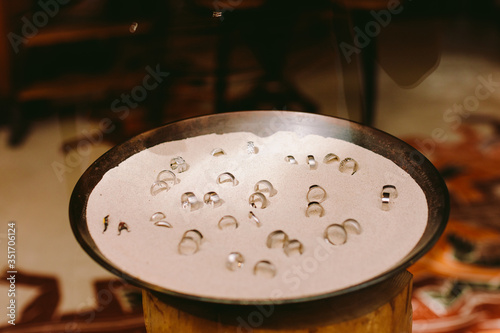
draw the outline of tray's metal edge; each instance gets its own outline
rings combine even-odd
[[[111,149],[95,161],[83,174],[77,183],[70,198],[69,213],[71,228],[76,239],[85,252],[97,262],[112,273],[131,284],[169,295],[199,301],[226,304],[246,305],[269,304],[279,305],[312,301],[338,296],[372,286],[391,277],[414,263],[433,247],[445,229],[449,214],[449,196],[447,188],[437,169],[417,150],[399,139],[382,131],[350,121],[330,116],[288,111],[243,111],[224,114],[209,115],[181,120],[186,125],[182,133],[168,131],[179,122],[170,123],[143,133]],[[429,207],[433,207],[434,216],[429,215],[428,219],[437,222],[437,228],[428,231],[429,223],[424,233],[433,233],[429,241],[419,247],[419,243],[411,252],[411,255],[391,269],[360,284],[324,294],[294,299],[245,300],[219,299],[185,294],[163,288],[149,283],[113,267],[105,257],[100,254],[88,231],[85,214],[88,196],[107,170],[117,166],[123,160],[142,150],[165,141],[162,137],[167,133],[175,140],[190,137],[190,133],[196,132],[196,136],[213,133],[219,134],[236,131],[248,131],[261,136],[266,136],[281,130],[285,131],[303,130],[302,123],[307,123],[317,116],[321,121],[327,119],[330,123],[340,126],[335,128],[322,125],[313,132],[301,134],[313,134],[325,136],[331,136],[354,143],[387,157],[387,151],[392,151],[393,161],[411,175],[410,168],[420,167],[425,168],[427,172],[421,175],[431,179],[415,179],[419,185],[424,181],[431,196],[425,191]],[[269,131],[252,127],[245,129],[234,125],[243,123],[248,117],[274,119],[274,128]],[[382,146],[377,141],[390,142],[396,146],[386,147],[384,152],[380,151]],[[282,115],[295,116],[298,121],[290,122],[283,119]],[[234,120],[229,122],[225,119],[219,119],[230,116]],[[408,155],[403,155],[400,151],[406,151]],[[214,130],[201,131],[210,127]],[[202,123],[193,127],[195,122]],[[120,156],[119,160],[111,157]]]

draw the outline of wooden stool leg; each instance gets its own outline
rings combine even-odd
[[[376,306],[357,318],[349,318],[349,313],[358,312],[357,308],[364,307],[366,302],[360,301],[357,294],[340,296],[338,302],[330,301],[323,301],[319,308],[323,309],[320,314],[323,318],[304,318],[300,324],[293,322],[293,318],[307,311],[307,304],[303,307],[298,307],[300,313],[294,316],[293,310],[287,309],[279,312],[277,306],[269,317],[270,326],[263,322],[259,325],[253,325],[251,320],[246,321],[242,318],[251,318],[246,310],[242,310],[241,315],[238,309],[229,315],[235,319],[235,323],[229,323],[223,319],[231,306],[227,306],[217,309],[218,305],[206,304],[206,312],[194,314],[200,308],[200,304],[194,305],[192,312],[188,301],[180,306],[172,306],[170,301],[176,302],[175,298],[171,298],[166,302],[147,290],[143,290],[143,303],[146,328],[149,333],[186,332],[269,333],[283,332],[292,333],[308,333],[312,331],[319,333],[347,332],[352,333],[410,333],[412,322],[411,296],[412,290],[412,275],[404,271],[388,281],[380,283],[384,286],[377,285],[361,291],[370,299],[376,297],[389,297],[380,304],[380,299],[375,301]],[[346,303],[346,299],[351,300],[351,304],[344,307],[348,312],[343,312],[341,307]],[[387,286],[394,288],[394,293],[387,292]],[[337,314],[338,318],[331,318]],[[265,318],[261,314],[259,318]],[[257,307],[253,307],[254,312]]]

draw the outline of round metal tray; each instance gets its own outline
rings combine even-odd
[[[446,225],[449,212],[449,199],[446,185],[437,170],[425,157],[412,147],[398,139],[381,131],[349,121],[327,116],[295,112],[277,111],[246,111],[204,116],[180,121],[157,128],[139,135],[113,148],[102,156],[87,169],[76,185],[70,200],[69,213],[72,229],[76,238],[85,251],[99,264],[121,278],[135,285],[168,295],[204,302],[238,304],[257,304],[276,303],[272,301],[253,302],[233,300],[222,300],[179,293],[141,280],[118,268],[100,252],[89,233],[86,217],[86,209],[89,196],[94,188],[108,170],[117,166],[124,160],[137,153],[160,143],[213,133],[250,132],[262,137],[268,136],[280,131],[292,131],[303,135],[314,134],[326,137],[332,137],[353,143],[388,158],[413,177],[425,194],[428,207],[428,218],[425,231],[416,246],[398,263],[383,273],[355,286],[310,298],[280,300],[279,303],[294,303],[310,301],[342,295],[363,289],[389,279],[397,273],[411,265],[431,249],[441,235]]]

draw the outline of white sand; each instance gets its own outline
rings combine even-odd
[[[327,293],[358,284],[382,273],[395,266],[416,244],[422,235],[427,223],[427,206],[424,193],[411,177],[391,161],[359,146],[336,139],[310,135],[303,138],[292,132],[280,132],[265,138],[242,132],[220,135],[212,134],[158,145],[134,155],[107,172],[91,193],[87,209],[88,228],[100,251],[118,267],[139,279],[180,293],[222,299],[259,300],[299,298]],[[178,174],[180,183],[154,197],[150,193],[150,188],[160,170],[170,169],[170,159],[181,155],[189,165],[188,171]],[[357,219],[362,229],[361,235],[349,234],[347,242],[339,246],[328,244],[323,238],[323,232],[328,225],[342,222],[349,218]],[[305,252],[301,255],[287,257],[282,249],[270,249],[266,247],[266,238],[273,230],[284,230],[291,239],[298,239],[303,243]],[[208,191],[216,191],[225,203],[216,209],[205,205],[201,209],[191,212],[181,209],[181,195],[186,192],[194,192],[200,201]],[[269,180],[277,191],[265,209],[252,209],[247,202],[255,183],[263,179]],[[306,195],[310,185],[321,185],[327,191],[327,198],[322,204],[326,211],[323,217],[305,217]],[[204,236],[199,252],[189,256],[178,254],[177,247],[183,233],[189,229],[198,229]],[[336,153],[341,159],[352,157],[359,163],[359,170],[354,174],[338,172],[339,163],[323,164],[323,157],[328,153]],[[382,211],[380,195],[382,185],[395,185],[399,194],[390,211]],[[259,260],[270,260],[277,268],[277,275],[272,279],[253,275],[253,267]],[[226,269],[225,262],[228,254],[235,251],[240,252],[246,258],[243,267],[234,272]],[[223,215],[234,215],[240,226],[234,230],[220,230],[216,225]],[[216,181],[218,174],[230,171],[240,183],[234,188],[229,184],[218,185]],[[159,211],[163,212],[173,228],[157,227],[149,220],[152,214]],[[317,170],[311,170],[306,162],[308,155],[314,155],[318,164]],[[253,141],[260,151],[253,156],[247,152],[247,141]],[[258,227],[247,217],[251,209],[261,221],[263,226]],[[131,232],[122,231],[118,236],[117,227],[120,221],[126,221]],[[215,148],[223,148],[227,155],[214,157],[209,153]],[[108,231],[103,233],[103,217],[110,214]],[[299,162],[295,165],[284,161],[286,155],[293,155]]]

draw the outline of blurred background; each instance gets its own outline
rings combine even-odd
[[[7,270],[7,222],[17,222],[18,315],[16,327],[0,322],[5,332],[144,332],[139,289],[120,282],[91,260],[78,245],[72,233],[67,215],[70,193],[84,170],[108,149],[137,134],[169,122],[200,115],[241,110],[288,110],[318,113],[350,119],[381,129],[414,145],[436,165],[447,182],[452,198],[451,220],[447,231],[434,250],[410,270],[415,274],[414,302],[414,332],[500,332],[500,163],[500,2],[496,0],[388,0],[342,0],[299,2],[276,0],[194,0],[164,1],[74,0],[0,0],[0,224],[0,274]],[[0,304],[7,306],[8,283],[0,283]]]

